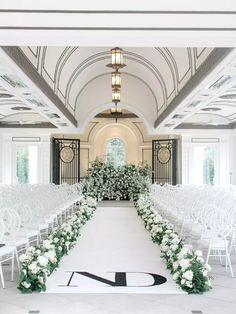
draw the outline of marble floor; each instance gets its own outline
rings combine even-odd
[[[17,283],[9,281],[10,275],[7,271],[7,265],[5,273],[6,289],[0,289],[0,314],[26,314],[30,313],[49,314],[62,314],[66,313],[81,314],[145,314],[201,314],[236,314],[236,278],[232,278],[217,261],[213,260],[212,265],[212,277],[213,289],[202,295],[154,294],[71,294],[56,293],[44,294],[35,293],[28,295],[24,295],[17,291],[16,287]],[[236,254],[232,258],[233,268],[236,274]]]

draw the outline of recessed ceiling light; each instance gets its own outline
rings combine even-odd
[[[60,118],[60,116],[58,114],[54,113],[48,113],[50,114],[45,114],[50,118]]]
[[[195,101],[192,102],[192,103],[187,106],[187,108],[195,108],[201,105],[203,103],[199,100]]]
[[[27,107],[23,107],[17,106],[19,107],[13,107],[10,109],[17,111],[26,111],[33,110],[31,108]]]
[[[174,119],[181,119],[186,116],[181,114],[176,114],[171,118]]]
[[[68,126],[68,124],[66,123],[58,123],[59,126]]]
[[[223,95],[218,98],[222,99],[226,99],[228,100],[232,99],[236,99],[236,94],[225,94],[227,95]]]
[[[0,93],[0,98],[10,98],[15,97],[13,95],[5,93]]]
[[[229,75],[224,75],[222,76],[216,80],[213,84],[207,87],[207,89],[218,89],[224,85],[232,79],[233,78]]]
[[[208,108],[209,107],[201,109],[201,111],[208,112],[214,112],[222,110],[220,109],[222,108],[214,107],[210,107]]]

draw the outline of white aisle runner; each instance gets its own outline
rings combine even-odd
[[[47,282],[47,289],[46,293],[161,293],[176,294],[183,293],[175,283],[165,265],[160,258],[160,251],[158,245],[152,243],[150,235],[144,228],[142,221],[138,216],[134,207],[98,207],[92,219],[83,227],[81,236],[78,241],[77,245],[71,250],[68,256],[63,257],[59,267],[49,278]]]

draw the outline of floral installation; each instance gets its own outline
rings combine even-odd
[[[96,207],[96,200],[90,197],[88,197],[81,200],[81,204],[77,206],[73,214],[63,223],[52,229],[47,239],[42,242],[41,244],[34,247],[29,247],[24,254],[20,255],[21,269],[19,279],[18,289],[23,293],[30,293],[34,291],[41,292],[46,290],[46,281],[48,276],[57,268],[62,257],[69,252],[69,251],[76,243],[81,227],[91,218]]]
[[[83,193],[86,195],[91,196],[99,200],[103,200],[107,199],[112,200],[137,200],[139,195],[140,194],[148,192],[151,182],[151,168],[145,163],[137,166],[133,164],[128,164],[123,166],[115,167],[112,163],[108,162],[104,162],[97,158],[91,164],[91,166],[88,170],[87,176],[85,178],[82,183],[83,189]]]
[[[160,216],[152,205],[149,195],[141,195],[135,204],[138,214],[142,219],[146,229],[150,231],[153,242],[160,245],[161,253],[161,257],[165,262],[168,268],[171,272],[176,283],[185,291],[189,293],[202,293],[211,289],[211,284],[208,273],[211,269],[209,265],[204,263],[201,250],[193,250],[192,246],[184,244],[184,242],[174,230],[174,226],[165,219]]]

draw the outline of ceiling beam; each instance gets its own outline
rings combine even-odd
[[[2,49],[14,62],[24,73],[42,92],[57,108],[76,128],[77,126],[77,121],[75,118],[60,99],[54,92],[51,88],[47,83],[37,71],[28,59],[18,47],[12,46],[3,46]]]
[[[156,120],[154,126],[156,128],[172,113],[184,100],[187,97],[193,92],[201,81],[207,78],[207,77],[224,59],[226,57],[232,52],[234,48],[215,48],[211,54],[210,55],[193,76],[180,91],[177,95],[160,115]]]

